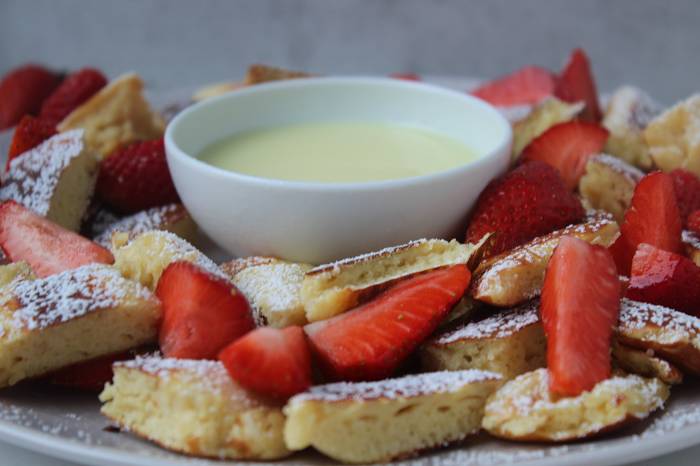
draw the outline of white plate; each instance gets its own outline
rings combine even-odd
[[[99,412],[99,403],[95,396],[36,384],[23,384],[0,392],[0,440],[48,455],[76,462],[109,466],[156,466],[241,464],[190,458],[169,452],[126,433],[113,432],[108,429],[109,423]],[[541,444],[512,443],[496,440],[485,435],[475,436],[458,445],[397,463],[404,465],[436,466],[440,465],[471,466],[498,465],[539,466],[616,465],[650,458],[679,450],[700,443],[700,382],[692,381],[674,389],[666,409],[642,423],[613,435],[594,440],[556,446]],[[308,464],[338,464],[312,452],[304,452],[278,463],[247,463],[252,465],[271,464],[294,466]],[[153,96],[155,101],[162,104],[190,94],[188,90]],[[436,79],[431,81],[457,88],[467,88],[474,80]],[[0,161],[2,165],[9,133],[0,133]],[[211,249],[210,254],[219,255],[217,250]]]

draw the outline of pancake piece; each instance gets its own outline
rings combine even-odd
[[[93,238],[95,242],[107,248],[111,246],[112,235],[119,232],[128,233],[129,240],[133,239],[140,234],[153,230],[159,230],[168,231],[188,241],[193,241],[196,236],[196,225],[183,205],[175,203],[152,208],[117,220],[101,228],[101,232]]]
[[[36,213],[72,231],[78,231],[93,194],[99,168],[95,153],[85,147],[83,130],[75,130],[53,136],[33,149],[12,160],[8,171],[3,176],[0,191],[0,201],[13,200]]]
[[[637,420],[645,418],[652,412],[662,407],[670,393],[667,385],[657,379],[648,379],[633,375],[616,375],[599,383],[590,391],[586,391],[575,397],[554,398],[550,393],[547,369],[542,368],[519,376],[508,382],[489,398],[485,408],[483,428],[496,437],[520,441],[535,441],[560,442],[587,438],[605,432],[613,431]]]
[[[214,275],[229,280],[228,276],[212,261],[201,252],[185,240],[172,233],[164,231],[149,231],[140,234],[130,240],[127,233],[114,235],[112,249],[115,259],[114,267],[118,269],[125,277],[136,281],[150,289],[154,290],[162,273],[170,263],[183,260],[191,262],[203,268]]]
[[[232,282],[247,299],[253,311],[254,318],[258,326],[266,325],[277,328],[281,328],[293,325],[304,326],[307,322],[305,312],[300,297],[301,286],[306,272],[312,268],[310,264],[288,262],[274,258],[253,256],[248,258],[237,259],[221,265],[221,269],[228,273]]]
[[[635,187],[644,174],[641,170],[627,163],[622,159],[605,154],[600,154],[590,158],[586,164],[585,172],[579,182],[579,192],[590,208],[604,211],[610,213],[619,224],[623,221],[625,213],[630,204]]]
[[[505,380],[509,380],[523,373],[546,366],[546,342],[539,316],[539,300],[533,300],[518,307],[501,312],[477,322],[470,322],[435,337],[424,344],[419,351],[422,369],[428,371],[476,369],[494,372],[502,375]]]
[[[619,229],[617,224],[610,216],[597,214],[585,223],[572,225],[537,238],[525,244],[483,261],[474,271],[470,293],[473,298],[494,306],[505,307],[515,306],[539,295],[544,281],[544,275],[548,261],[562,236],[572,236],[596,245],[609,246],[618,235]]]
[[[307,272],[301,287],[301,298],[309,322],[324,320],[339,314],[371,298],[399,279],[408,277],[414,274],[441,267],[467,263],[475,247],[469,244],[465,245],[453,240],[449,242],[437,239],[420,239],[405,244],[315,267]]]
[[[34,280],[36,276],[28,263],[21,261],[19,262],[11,263],[4,265],[0,265],[0,288],[8,286],[12,286],[23,281]]]
[[[610,133],[605,147],[605,151],[625,161],[629,164],[644,170],[652,169],[653,163],[649,153],[649,149],[643,136],[643,131],[649,123],[659,112],[659,106],[644,92],[636,87],[624,86],[615,91],[609,101],[602,123]]]
[[[623,345],[616,341],[613,341],[612,350],[613,361],[615,365],[626,372],[636,374],[645,377],[655,377],[668,384],[674,385],[682,383],[683,379],[683,375],[681,371],[668,362],[655,356],[653,350],[642,350],[633,348]]]
[[[686,374],[700,375],[700,319],[696,317],[662,306],[623,299],[621,305],[619,322],[616,331],[616,339],[624,345],[645,350],[649,350],[674,364]]]
[[[126,430],[168,449],[190,455],[220,459],[279,459],[291,453],[285,446],[283,436],[285,418],[280,406],[270,404],[250,394],[232,380],[220,362],[203,360],[167,359],[151,356],[113,364],[114,377],[101,394],[102,413]]]
[[[12,385],[24,379],[45,374],[67,366],[101,356],[120,352],[155,341],[161,313],[160,302],[146,289],[137,283],[124,279],[117,270],[109,266],[92,264],[41,279],[20,282],[13,286],[0,290],[0,387]]]
[[[665,111],[653,119],[644,130],[643,136],[655,165],[664,171],[670,171],[677,168],[681,168],[700,176],[700,140],[697,136],[700,132],[700,94],[695,94]]]
[[[682,233],[682,240],[685,250],[686,254],[696,265],[700,266],[700,238],[697,234],[693,232],[685,229]]]
[[[96,152],[102,159],[118,148],[136,141],[156,139],[162,136],[165,128],[165,124],[161,116],[151,109],[143,94],[144,83],[140,77],[133,73],[129,73],[115,79],[67,116],[58,124],[57,128],[61,133],[78,128],[83,128],[85,132],[85,139],[87,146]]]
[[[434,448],[458,441],[479,430],[486,398],[501,385],[501,377],[494,373],[472,370],[453,372],[433,372],[374,382],[338,383],[313,387],[307,392],[291,398],[284,409],[287,419],[284,433],[286,445],[293,450],[300,450],[310,446],[336,460],[348,463],[380,462],[412,456],[423,450]]]
[[[304,78],[311,77],[312,75],[306,72],[296,71],[260,64],[253,64],[248,69],[245,79],[245,85],[251,85],[260,84],[268,82]]]

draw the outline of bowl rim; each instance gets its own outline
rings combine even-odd
[[[513,139],[512,126],[503,114],[490,104],[465,92],[460,92],[430,83],[410,81],[384,77],[362,76],[330,76],[322,77],[299,78],[290,80],[270,82],[233,90],[224,94],[193,104],[176,115],[167,125],[164,137],[168,165],[171,158],[176,158],[189,169],[202,171],[208,176],[227,179],[233,182],[276,189],[285,189],[298,191],[337,192],[360,190],[378,191],[439,182],[487,164],[504,151],[510,156],[510,149]],[[175,141],[174,134],[181,123],[192,117],[192,114],[223,101],[236,99],[245,95],[265,93],[271,90],[302,88],[312,86],[331,86],[340,84],[385,85],[427,91],[452,98],[458,99],[492,116],[504,134],[504,138],[492,150],[453,168],[423,175],[395,179],[354,182],[333,182],[286,180],[243,174],[214,166],[181,149]]]

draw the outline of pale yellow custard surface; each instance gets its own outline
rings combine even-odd
[[[261,129],[235,134],[206,147],[199,155],[200,160],[225,170],[258,177],[281,180],[332,183],[365,182],[400,179],[441,172],[467,163],[476,157],[475,152],[460,141],[430,130],[397,124],[366,122],[326,122],[299,124]]]

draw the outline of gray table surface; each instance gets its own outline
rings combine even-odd
[[[592,57],[600,87],[608,91],[621,83],[634,83],[646,89],[661,101],[671,103],[699,89],[700,61],[691,58],[700,43],[700,4],[695,0],[532,0],[515,2],[507,0],[344,0],[209,0],[205,2],[184,0],[0,0],[0,75],[15,66],[32,60],[61,69],[73,69],[88,65],[99,67],[112,76],[131,69],[139,71],[152,87],[165,89],[240,77],[249,63],[261,62],[324,73],[384,73],[407,70],[423,74],[463,76],[495,76],[531,62],[558,69],[571,47],[584,46]],[[73,464],[0,443],[0,464],[4,466],[69,466]],[[688,466],[698,464],[700,446],[636,464],[640,466]]]

